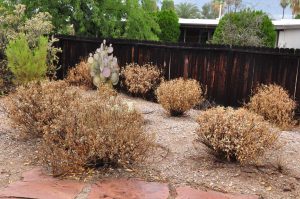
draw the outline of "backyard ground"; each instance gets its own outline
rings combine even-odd
[[[128,169],[108,169],[98,171],[85,180],[94,181],[99,180],[99,178],[134,177],[148,181],[154,181],[169,184],[171,189],[179,186],[183,186],[187,185],[200,190],[212,190],[229,193],[254,194],[266,198],[278,199],[299,198],[300,194],[300,133],[296,131],[282,132],[280,136],[278,146],[262,157],[258,166],[241,166],[237,164],[221,162],[215,159],[199,142],[195,141],[197,137],[195,133],[197,128],[197,124],[195,120],[201,112],[200,110],[190,110],[185,116],[177,118],[168,116],[164,111],[159,104],[146,101],[141,99],[129,97],[125,95],[120,95],[124,100],[133,102],[136,108],[144,115],[146,132],[155,133],[158,146],[146,162]],[[0,97],[0,190],[11,183],[20,180],[23,172],[30,170],[35,167],[37,151],[38,142],[28,141],[26,142],[17,140],[17,134],[5,112],[5,104],[7,99]]]

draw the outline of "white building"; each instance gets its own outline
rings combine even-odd
[[[182,42],[190,42],[205,43],[212,37],[213,33],[219,22],[219,19],[184,19],[180,18],[179,21],[181,29],[181,33],[180,40]],[[300,19],[283,19],[281,20],[276,20],[272,21],[275,27],[277,34],[276,47],[285,48],[300,48]]]

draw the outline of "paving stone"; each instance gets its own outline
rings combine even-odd
[[[116,179],[114,180],[109,180],[98,182],[93,185],[88,199],[125,199],[167,199],[169,195],[169,190],[168,185],[159,183],[151,182],[146,182],[138,180],[132,179],[127,180],[125,179]]]
[[[227,194],[211,191],[204,191],[198,190],[188,187],[180,187],[176,189],[177,193],[177,195],[176,199],[257,199],[260,197],[253,195],[235,195]]]
[[[45,199],[72,199],[76,197],[81,191],[85,185],[84,183],[80,183],[73,181],[56,179],[47,175],[43,174],[41,168],[36,168],[23,174],[23,180],[15,183],[10,184],[9,186],[0,191],[0,199],[7,198],[24,198]]]

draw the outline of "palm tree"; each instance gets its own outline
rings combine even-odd
[[[218,7],[219,11],[219,18],[221,18],[224,7],[224,4],[225,0],[213,0],[213,3],[216,8]]]
[[[283,10],[282,19],[284,19],[285,14],[285,10],[286,8],[289,4],[289,0],[281,0],[280,3],[281,6]]]
[[[197,5],[190,3],[188,3],[184,2],[186,3],[181,3],[176,5],[176,9],[177,15],[181,18],[199,18],[200,16],[200,11],[198,7],[197,6]]]
[[[290,0],[290,7],[292,8],[292,12],[294,16],[300,13],[300,0]]]

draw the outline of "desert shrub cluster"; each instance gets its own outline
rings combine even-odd
[[[91,89],[94,87],[93,83],[93,79],[92,79],[89,65],[85,61],[81,61],[80,63],[75,66],[75,67],[70,69],[68,72],[68,74],[65,80],[67,82],[71,85],[74,86],[78,86],[85,89]]]
[[[10,95],[10,104],[8,104],[8,110],[10,118],[12,119],[19,129],[22,137],[27,138],[34,138],[43,136],[43,131],[46,126],[51,125],[53,120],[60,115],[64,111],[69,108],[70,102],[77,98],[77,94],[76,90],[69,89],[68,84],[63,81],[52,82],[48,81],[41,82],[35,82],[24,85],[17,88],[15,93]]]
[[[161,70],[156,66],[151,64],[146,64],[141,66],[133,63],[128,65],[121,71],[122,79],[123,79],[122,83],[128,92],[136,96],[139,96],[146,97],[146,95],[151,94],[153,95],[155,90],[159,85],[163,79],[163,75]]]
[[[181,115],[192,108],[203,100],[203,93],[199,83],[195,80],[190,79],[186,80],[185,80],[181,78],[173,80],[164,82],[157,88],[156,93],[158,101],[166,111],[167,111],[173,116]]]
[[[268,121],[277,125],[282,128],[286,128],[294,124],[294,117],[296,106],[296,102],[290,98],[288,92],[278,85],[271,84],[269,85],[263,85],[259,86],[253,96],[250,99],[250,103],[246,104],[246,108],[264,117]]]
[[[143,117],[131,106],[123,102],[116,96],[116,92],[108,85],[104,84],[100,87],[98,92],[85,95],[83,91],[75,87],[71,87],[64,81],[57,81],[55,82],[46,81],[42,82],[34,82],[23,86],[19,86],[14,94],[11,95],[11,101],[8,110],[10,116],[20,131],[22,137],[29,139],[41,138],[41,144],[39,152],[41,161],[49,167],[56,176],[60,175],[80,172],[89,167],[112,166],[124,166],[129,165],[137,161],[142,161],[147,155],[154,145],[154,137],[150,134],[145,133],[143,127]]]
[[[276,130],[260,116],[243,108],[236,110],[232,108],[216,107],[203,112],[198,118],[199,128],[197,132],[200,141],[206,145],[218,158],[224,159],[230,161],[237,161],[242,164],[253,163],[268,149],[274,144],[277,139],[278,135]]]
[[[153,136],[146,134],[143,130],[143,120],[140,114],[126,105],[117,98],[104,99],[100,96],[86,97],[83,102],[75,101],[69,109],[53,121],[53,125],[46,131],[42,147],[44,162],[51,167],[54,175],[77,172],[89,167],[116,166],[126,166],[138,161],[142,161],[153,147]]]

